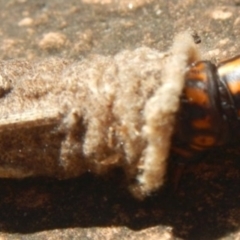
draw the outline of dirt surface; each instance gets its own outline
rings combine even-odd
[[[142,202],[133,199],[124,185],[122,172],[115,172],[111,175],[97,178],[89,174],[80,178],[61,182],[52,179],[0,180],[0,239],[145,239],[226,239],[240,239],[240,167],[238,161],[240,153],[234,145],[227,148],[214,151],[203,157],[199,163],[187,166],[178,189],[173,193],[171,184],[167,184],[165,188]],[[65,0],[0,0],[0,19],[2,23],[0,27],[0,57],[5,60],[19,58],[35,60],[52,56],[57,56],[74,60],[80,60],[91,54],[112,55],[124,49],[134,49],[141,46],[148,46],[164,52],[170,45],[175,33],[188,29],[196,30],[201,39],[202,57],[216,62],[240,53],[240,44],[238,40],[240,35],[240,0],[203,0],[199,1],[189,0],[173,1],[134,0],[130,1],[124,0]]]

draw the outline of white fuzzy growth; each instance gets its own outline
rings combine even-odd
[[[185,72],[189,64],[199,59],[199,53],[191,35],[186,32],[178,35],[175,39],[169,55],[163,64],[162,75],[162,84],[155,93],[149,100],[145,106],[144,113],[146,121],[145,125],[143,128],[143,134],[146,139],[147,143],[144,160],[141,169],[141,173],[137,176],[141,189],[141,194],[146,195],[159,188],[163,184],[167,165],[167,158],[168,158],[174,124],[175,115],[179,107],[179,97],[183,89]]]
[[[87,171],[99,174],[103,174],[114,167],[122,167],[130,180],[137,179],[139,183],[131,189],[137,197],[144,197],[160,187],[164,180],[174,124],[175,115],[179,107],[179,97],[183,88],[185,72],[189,64],[199,59],[199,54],[193,41],[192,36],[188,33],[182,33],[175,38],[171,51],[164,53],[144,47],[131,51],[124,51],[113,56],[92,56],[82,61],[73,63],[62,59],[47,59],[34,63],[20,60],[0,62],[0,116],[0,149],[1,153],[0,164],[0,177],[20,177],[45,175],[63,178],[78,176]]]

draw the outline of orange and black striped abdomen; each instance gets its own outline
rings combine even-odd
[[[188,157],[191,157],[193,153],[206,150],[224,143],[228,137],[228,123],[222,114],[222,109],[219,91],[219,84],[217,72],[217,68],[210,61],[202,61],[194,64],[186,74],[185,79],[185,86],[181,98],[181,104],[179,113],[177,117],[176,129],[173,140],[173,150],[181,155]]]
[[[231,102],[229,103],[234,111],[235,111],[236,116],[235,114],[236,119],[240,120],[240,56],[237,56],[233,58],[223,62],[219,64],[218,69],[219,80],[225,85],[228,91],[231,98]]]

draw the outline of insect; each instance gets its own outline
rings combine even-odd
[[[240,118],[240,56],[237,56],[222,62],[217,66],[209,61],[200,61],[191,65],[185,76],[185,85],[180,100],[180,109],[177,116],[175,133],[173,139],[173,151],[184,158],[191,159],[198,154],[206,150],[229,143],[238,131]]]

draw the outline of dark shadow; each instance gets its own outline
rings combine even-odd
[[[62,181],[40,178],[20,180],[0,180],[0,231],[15,233],[30,233],[44,230],[74,227],[115,226],[126,226],[137,231],[138,230],[158,225],[165,225],[172,226],[175,236],[185,239],[199,239],[210,240],[216,239],[228,233],[236,230],[240,223],[240,187],[239,167],[234,159],[240,155],[233,152],[222,151],[211,154],[198,164],[186,168],[179,187],[174,194],[171,190],[171,185],[167,186],[160,192],[140,202],[131,197],[123,181],[123,174],[117,171],[106,177],[97,177],[87,174],[80,178]],[[222,162],[223,158],[228,160]]]

